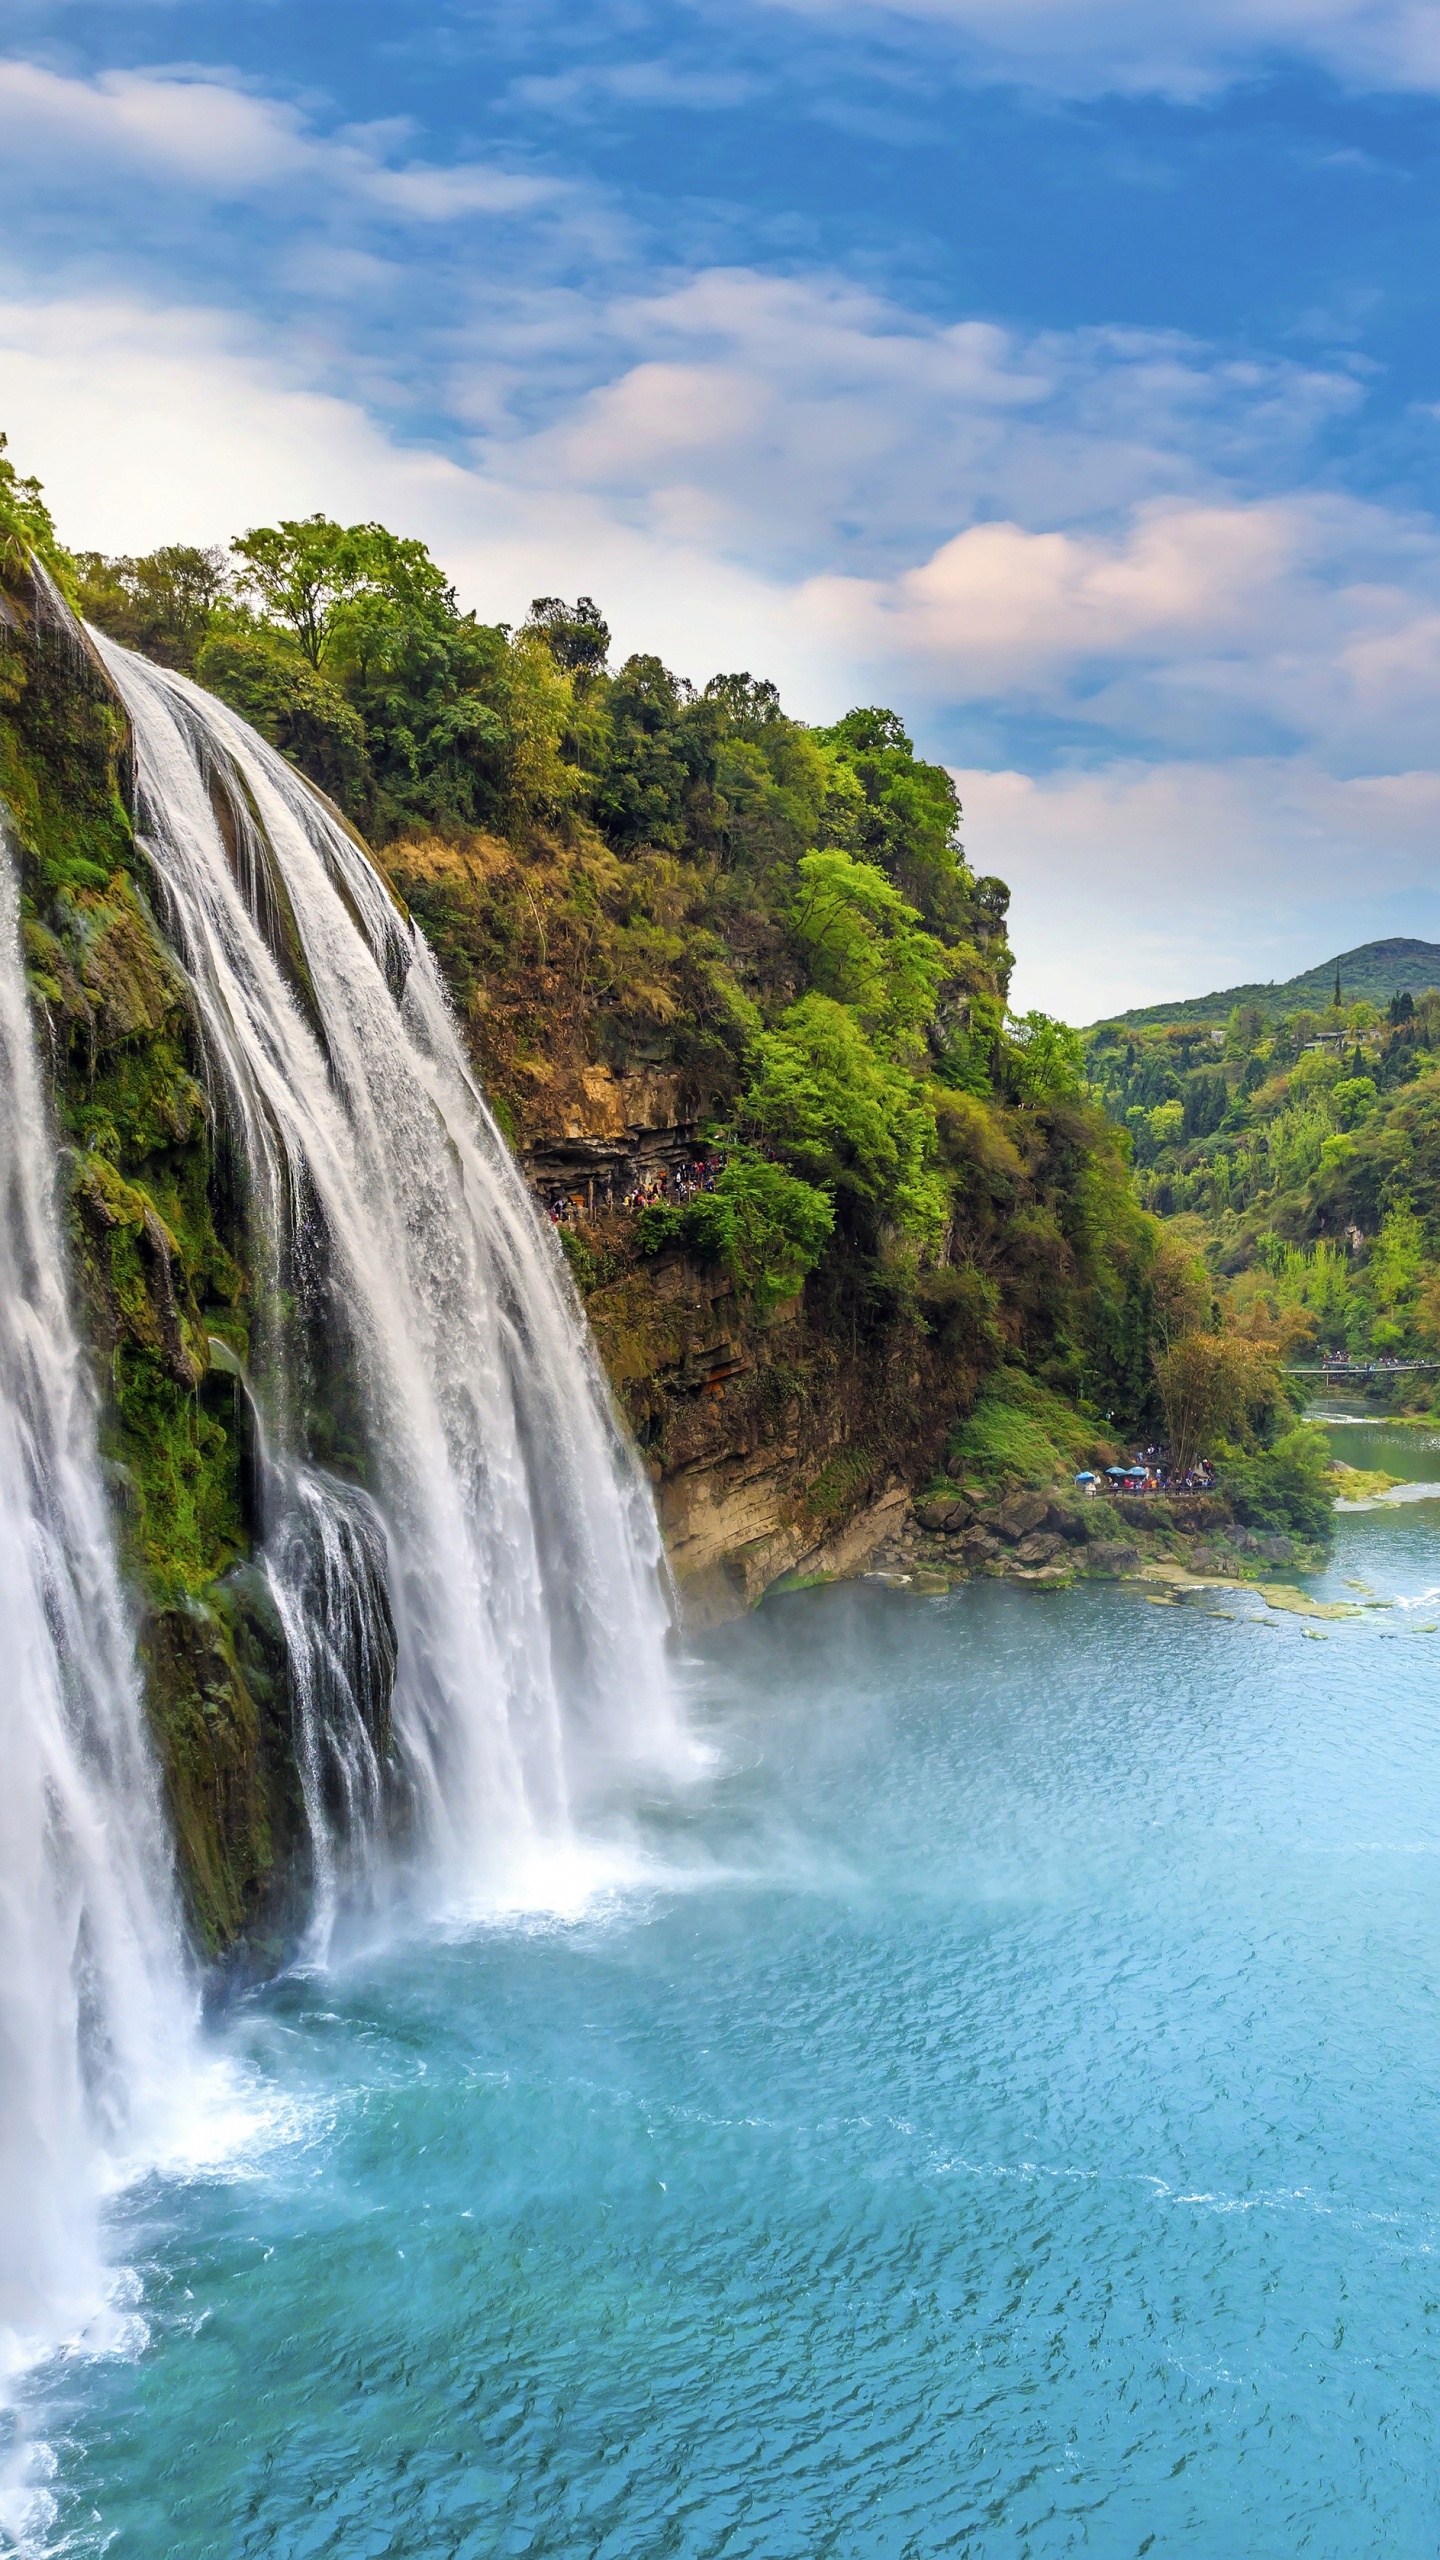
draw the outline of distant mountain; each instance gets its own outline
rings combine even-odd
[[[1382,1008],[1394,993],[1419,994],[1429,988],[1440,988],[1440,945],[1401,937],[1369,942],[1284,982],[1242,984],[1201,997],[1160,1004],[1102,1018],[1119,1026],[1137,1029],[1183,1023],[1223,1023],[1235,1005],[1253,1003],[1270,1016],[1327,1008],[1333,1000],[1337,965],[1345,1002],[1367,999]]]

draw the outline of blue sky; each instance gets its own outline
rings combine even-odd
[[[1115,1005],[1295,968],[1377,933],[1440,935],[1440,285],[1440,9],[1394,0],[921,0],[882,9],[814,0],[387,0],[9,0],[0,70],[0,421],[75,543],[131,549],[321,507],[424,535],[483,614],[516,619],[536,591],[595,592],[624,646],[656,646],[693,678],[740,666],[771,675],[807,717],[886,699],[961,777],[971,858],[1013,881],[1020,998],[1084,1018]]]

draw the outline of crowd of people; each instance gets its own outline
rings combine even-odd
[[[548,1212],[552,1225],[565,1226],[599,1212],[621,1211],[633,1215],[647,1208],[665,1205],[682,1206],[703,1193],[713,1192],[723,1159],[718,1156],[699,1156],[680,1166],[658,1168],[618,1197],[608,1184],[598,1200],[592,1193],[578,1191],[553,1197]]]
[[[658,1205],[683,1205],[703,1193],[713,1192],[722,1161],[719,1157],[698,1157],[685,1166],[661,1170],[626,1194],[620,1205],[631,1212]]]
[[[1209,1460],[1202,1458],[1181,1473],[1173,1469],[1168,1451],[1155,1444],[1137,1453],[1131,1465],[1123,1470],[1106,1470],[1113,1487],[1121,1475],[1124,1480],[1119,1489],[1134,1493],[1179,1494],[1202,1494],[1214,1491],[1217,1480],[1215,1469]]]

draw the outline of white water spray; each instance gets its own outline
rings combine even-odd
[[[98,2233],[100,2200],[117,2157],[134,2155],[158,2130],[194,2016],[173,1895],[171,1866],[99,1468],[92,1394],[71,1317],[53,1179],[56,1146],[46,1115],[25,998],[17,877],[0,820],[0,1635],[0,2365],[13,2366],[55,2340],[93,2330],[106,2296]]]
[[[218,1120],[243,1185],[258,1284],[248,1363],[263,1447],[264,1556],[289,1641],[314,1860],[317,1952],[341,1910],[376,1900],[397,1870],[386,1832],[405,1831],[408,1871],[430,1898],[451,1903],[513,1895],[627,1765],[676,1765],[681,1746],[666,1674],[663,1554],[648,1487],[616,1419],[561,1258],[475,1086],[432,958],[357,842],[302,779],[229,709],[191,684],[92,634],[131,719],[136,745],[139,819],[163,921],[195,1003]],[[395,1648],[392,1783],[387,1787],[375,1702]]]

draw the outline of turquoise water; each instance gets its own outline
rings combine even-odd
[[[1316,1632],[1233,1594],[1165,1609],[1120,1586],[1049,1595],[983,1584],[937,1602],[860,1586],[794,1598],[717,1639],[690,1675],[714,1762],[687,1800],[639,1823],[618,1876],[571,1913],[473,1925],[251,1999],[223,2030],[257,2120],[215,2167],[151,2181],[117,2208],[117,2246],[135,2270],[147,2344],[34,2377],[24,2424],[53,2448],[53,2518],[36,2547],[141,2560],[530,2556],[535,2560],[921,2560],[928,2554],[1434,2555],[1440,2518],[1440,1631],[1440,1511],[1425,1502],[1345,1520],[1324,1592],[1411,1602]],[[1406,1472],[1440,1467],[1417,1439]]]

